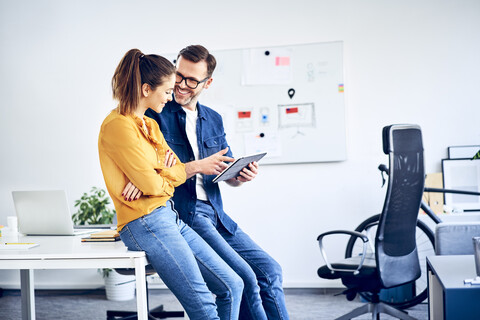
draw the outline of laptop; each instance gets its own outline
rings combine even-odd
[[[67,198],[64,190],[48,190],[46,191],[13,191],[12,194],[18,222],[19,232],[26,235],[74,235],[89,234],[98,230],[86,229],[74,230],[71,216],[67,201]]]

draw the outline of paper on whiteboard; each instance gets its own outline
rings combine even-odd
[[[303,104],[298,104],[278,105],[279,123],[279,128],[298,127],[315,127],[315,108],[314,103],[301,103]]]
[[[291,55],[291,50],[280,48],[274,48],[272,49],[247,49],[243,50],[242,85],[280,85],[291,84],[293,81],[293,77]]]

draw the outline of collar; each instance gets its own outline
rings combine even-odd
[[[144,116],[140,118],[134,114],[131,114],[131,117],[136,124],[139,128],[139,130],[143,133],[145,137],[149,140],[155,145],[160,145],[160,144],[153,134],[152,129],[153,122],[154,120],[146,116]],[[143,121],[145,121],[145,125],[147,129],[146,133],[143,127]]]

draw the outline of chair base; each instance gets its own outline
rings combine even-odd
[[[148,319],[151,320],[178,317],[184,318],[184,311],[165,311],[163,305],[159,305],[158,307],[151,309],[149,307],[149,297],[148,280],[145,284],[146,288],[147,298],[147,303]],[[135,311],[125,311],[107,310],[107,320],[131,320],[138,319],[137,312]],[[132,274],[130,273],[136,269],[116,269],[118,273],[125,274]],[[153,267],[149,264],[146,268],[147,275],[151,275],[154,271]]]
[[[364,314],[372,313],[372,319],[380,319],[380,313],[384,313],[402,320],[418,320],[410,316],[405,312],[397,309],[389,305],[382,302],[375,303],[371,302],[357,308],[346,314],[336,319],[337,320],[349,320]]]
[[[182,311],[164,311],[162,304],[154,309],[150,310],[148,314],[148,319],[152,320],[178,317],[183,318],[185,313]],[[117,311],[107,310],[107,320],[132,320],[137,319],[137,312],[129,311]]]

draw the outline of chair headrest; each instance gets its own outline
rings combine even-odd
[[[395,151],[398,152],[413,150],[423,150],[422,137],[421,130],[420,126],[413,124],[395,124],[384,127],[382,131],[383,143],[383,153],[388,154]],[[396,150],[393,150],[393,143],[394,133],[397,134],[396,139],[400,139],[402,143],[396,142],[395,145]]]

